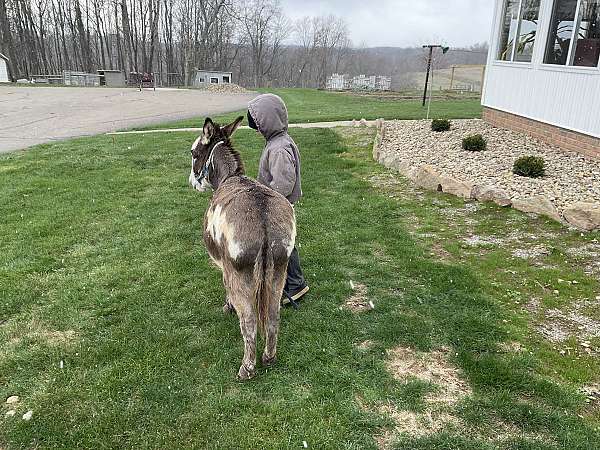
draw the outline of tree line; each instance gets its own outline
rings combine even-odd
[[[293,22],[285,15],[278,0],[0,0],[0,51],[9,58],[9,69],[13,78],[29,78],[35,75],[59,74],[65,69],[95,73],[98,69],[121,70],[127,73],[155,73],[162,84],[188,85],[192,82],[195,69],[231,71],[237,83],[249,87],[272,86],[324,87],[330,73],[375,73],[391,75],[419,68],[422,64],[418,49],[404,54],[408,59],[400,60],[398,53],[384,49],[356,48],[352,46],[347,23],[337,16],[308,17]]]

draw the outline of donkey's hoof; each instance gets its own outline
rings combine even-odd
[[[235,308],[229,303],[225,303],[223,307],[223,313],[226,314],[231,314],[235,313]]]
[[[268,358],[266,354],[263,354],[261,359],[262,361],[263,366],[268,367],[274,364],[275,364],[276,360],[277,360],[276,356],[269,357]]]
[[[243,365],[242,365],[239,370],[237,376],[238,380],[244,381],[248,380],[254,377],[255,373],[255,370],[249,370]]]

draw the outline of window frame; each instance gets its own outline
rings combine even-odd
[[[538,24],[535,42],[534,42],[530,61],[520,61],[516,60],[518,48],[517,40],[520,35],[523,19],[523,12],[524,0],[519,0],[518,5],[518,15],[516,32],[510,55],[510,59],[505,60],[500,58],[500,53],[502,44],[501,40],[503,32],[504,20],[507,10],[509,0],[502,0],[501,5],[501,9],[499,13],[499,20],[498,29],[496,30],[497,44],[495,51],[494,64],[505,65],[503,64],[510,65],[516,64],[521,65],[532,65],[533,63],[538,41],[540,37],[539,32],[542,24],[543,6],[544,0],[540,0],[538,19]]]
[[[576,46],[578,42],[577,36],[582,20],[582,14],[581,7],[584,0],[577,0],[577,4],[569,48],[567,56],[567,64],[554,64],[546,62],[546,52],[544,52],[542,64],[545,68],[554,68],[559,71],[575,71],[584,73],[587,72],[598,72],[600,69],[600,56],[596,66],[578,66],[574,65],[574,61],[576,54]],[[551,18],[547,25],[546,35],[545,50],[548,46],[551,38],[550,28],[552,24]],[[551,6],[549,10],[551,16],[553,15],[556,5],[559,0],[551,0]]]

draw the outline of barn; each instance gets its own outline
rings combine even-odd
[[[594,157],[600,157],[600,0],[496,0],[485,82],[482,98],[484,120],[494,125],[527,133],[544,141],[570,151],[575,151]]]
[[[9,76],[8,61],[9,61],[7,57],[1,53],[0,54],[0,82],[10,82],[11,80]]]

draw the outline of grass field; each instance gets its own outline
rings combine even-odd
[[[355,128],[340,135],[331,130],[293,130],[293,136],[302,148],[305,197],[298,209],[300,253],[311,288],[310,299],[298,310],[283,311],[278,363],[245,384],[234,380],[243,349],[236,317],[221,315],[223,292],[220,273],[210,265],[201,240],[201,219],[209,199],[188,188],[189,146],[196,136],[188,133],[87,138],[43,146],[0,157],[0,234],[0,397],[21,396],[16,406],[2,405],[0,413],[0,448],[302,448],[371,448],[388,445],[400,449],[600,449],[600,407],[597,399],[588,403],[580,389],[599,383],[598,337],[589,338],[584,349],[576,328],[566,342],[552,344],[534,330],[546,324],[549,310],[569,312],[574,303],[600,295],[598,280],[583,272],[600,251],[599,234],[581,235],[551,222],[490,205],[468,204],[450,196],[420,191],[370,160],[371,131]],[[423,359],[425,368],[444,366],[442,385],[416,373],[408,377],[393,370],[404,363],[402,355]],[[235,140],[253,176],[262,144],[255,133],[240,130]],[[514,255],[541,247],[549,250],[529,260]],[[585,310],[592,322],[600,320],[597,310]],[[20,418],[28,409],[34,412],[30,422]],[[12,418],[4,415],[11,407],[17,412]],[[364,307],[370,299],[376,309]]]
[[[346,93],[329,92],[312,89],[261,89],[260,92],[270,92],[280,95],[288,107],[290,123],[305,123],[325,121],[335,121],[359,119],[364,118],[370,120],[381,118],[390,119],[418,119],[426,117],[427,109],[423,107],[419,99],[398,99],[388,95],[377,96],[373,95],[354,95]],[[431,109],[431,117],[457,118],[469,118],[480,117],[482,109],[479,98],[453,99],[440,99],[433,102]],[[167,123],[161,126],[142,127],[139,129],[162,128],[173,128],[198,127],[202,125],[204,117]],[[245,110],[223,116],[228,120],[232,120],[239,114],[246,115]]]

